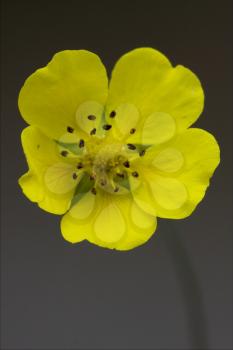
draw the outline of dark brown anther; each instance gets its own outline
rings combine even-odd
[[[74,131],[75,130],[71,127],[69,126],[68,125],[67,130],[69,133],[73,133]]]
[[[132,176],[134,177],[138,177],[139,176],[138,172],[134,171],[133,173],[132,171]]]
[[[97,193],[96,189],[94,188],[91,189],[92,194],[96,195]]]
[[[133,127],[130,131],[130,134],[134,134],[136,131],[135,127],[134,129]]]
[[[79,147],[81,148],[84,147],[85,143],[83,139],[81,139],[79,143]]]
[[[114,192],[118,192],[119,191],[119,187],[115,187]]]
[[[104,126],[103,124],[103,129],[106,130],[110,130],[112,127],[113,126],[109,124],[105,124]]]
[[[128,160],[124,162],[123,161],[123,165],[127,168],[131,167],[130,166],[130,162]]]
[[[61,150],[61,154],[64,158],[65,157],[68,155],[68,151],[63,150],[62,152]]]
[[[109,114],[110,118],[114,118],[116,116],[116,112],[115,111],[111,111],[110,116]]]
[[[124,178],[124,174],[122,173],[117,173],[116,175],[121,178]]]
[[[128,148],[131,150],[135,150],[136,148],[136,146],[132,144],[127,144]]]
[[[91,174],[90,176],[90,180],[92,180],[92,181],[96,179],[94,178],[96,178],[94,174]]]
[[[76,177],[78,177],[76,173],[72,173],[74,174],[72,176],[74,180],[78,178]]]
[[[90,133],[90,135],[95,135],[96,133],[96,128],[93,128]]]
[[[144,148],[143,150],[142,150],[139,152],[139,156],[144,156],[146,151]]]
[[[96,119],[96,116],[94,115],[88,115],[88,119],[93,121],[94,120]]]
[[[105,186],[106,185],[106,181],[107,180],[103,179],[100,181],[101,186]]]
[[[83,168],[83,164],[81,162],[77,164],[77,169],[82,169]]]

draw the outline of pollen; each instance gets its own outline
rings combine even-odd
[[[92,194],[96,195],[97,193],[96,187],[95,189],[94,186],[91,190]]]
[[[116,112],[115,111],[111,111],[110,116],[109,114],[110,118],[114,118],[116,116]]]
[[[79,143],[79,147],[82,148],[84,147],[85,143],[83,139],[81,139]]]
[[[123,162],[124,167],[129,168],[130,166],[130,164],[128,160],[124,161],[126,162]]]
[[[73,133],[74,131],[74,130],[70,125],[69,127],[68,125],[67,130],[69,133]]]
[[[108,129],[109,131],[112,127],[113,126],[109,124],[105,124],[104,126],[103,124],[103,129],[107,131]]]
[[[96,133],[96,128],[94,128],[90,131],[90,135],[95,135]]]
[[[132,176],[134,177],[138,177],[139,175],[137,171],[133,171],[135,172],[132,172]]]
[[[140,155],[141,157],[145,155],[146,151],[144,148],[143,151],[142,149],[139,153],[139,157]]]
[[[83,168],[83,164],[80,162],[79,164],[78,162],[77,169],[82,169]]]
[[[130,144],[127,144],[128,148],[131,150],[135,150],[136,148],[136,146],[132,144],[128,143]]]
[[[95,115],[88,115],[88,119],[93,121],[97,118],[96,117]]]
[[[61,150],[61,154],[64,158],[65,157],[68,155],[68,151],[64,150],[62,152]]]

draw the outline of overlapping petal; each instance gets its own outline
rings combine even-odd
[[[29,171],[19,179],[19,183],[25,195],[32,201],[38,203],[39,207],[49,212],[56,214],[63,214],[68,210],[74,191],[79,179],[73,179],[72,174],[75,168],[73,163],[66,162],[59,153],[57,144],[42,133],[40,130],[33,126],[30,126],[22,131],[22,143],[29,167]]]
[[[68,125],[76,129],[76,112],[79,105],[83,102],[93,100],[104,105],[107,96],[108,86],[108,82],[105,68],[98,56],[91,52],[84,50],[66,50],[55,54],[53,58],[46,67],[39,69],[28,78],[25,83],[20,92],[19,99],[19,108],[23,117],[29,124],[38,126],[43,132],[54,139],[59,139],[66,131]]]
[[[204,97],[203,91],[200,82],[194,73],[182,66],[173,67],[165,56],[159,52],[151,48],[140,48],[129,52],[121,57],[114,67],[110,84],[109,95],[107,103],[107,116],[112,110],[116,110],[119,105],[127,103],[134,105],[138,110],[140,114],[140,121],[138,124],[138,132],[133,135],[131,139],[132,142],[141,143],[146,142],[142,135],[146,120],[155,113],[158,113],[170,116],[176,126],[176,131],[179,132],[183,131],[196,121],[203,109]],[[150,124],[150,143],[153,144],[153,133],[156,133],[158,123],[152,125],[153,118],[151,118]],[[156,144],[156,138],[154,135],[154,140]],[[127,116],[124,121],[127,123]],[[173,136],[171,131],[170,136]]]
[[[120,250],[126,250],[131,249],[144,243],[149,239],[156,229],[156,218],[143,210],[135,203],[130,195],[117,195],[113,196],[101,190],[95,197],[89,192],[84,195],[71,209],[63,218],[61,224],[61,230],[65,239],[73,243],[79,242],[85,239],[102,247],[114,248]]]
[[[134,189],[133,193],[135,201],[148,212],[159,217],[178,219],[183,218],[191,214],[194,209],[204,196],[207,188],[209,185],[209,181],[220,160],[220,156],[219,147],[214,137],[206,131],[200,129],[190,128],[171,141],[160,147],[153,147],[147,151],[141,168],[142,179],[131,179],[131,182],[138,182],[133,184]]]

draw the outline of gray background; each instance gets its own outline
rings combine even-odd
[[[232,141],[232,29],[232,1],[69,1],[5,1],[3,2],[2,61],[2,231],[2,306],[2,349],[71,349],[92,348],[153,349],[232,348],[231,330],[232,326],[232,187],[231,145]],[[139,46],[150,46],[159,49],[169,57],[174,64],[183,64],[196,72],[203,84],[206,96],[205,111],[196,126],[206,129],[215,135],[221,146],[222,160],[205,198],[191,217],[181,221],[160,220],[156,234],[147,244],[129,252],[119,252],[102,249],[87,243],[72,245],[62,240],[59,227],[59,217],[44,212],[25,198],[17,184],[17,179],[27,168],[20,142],[20,134],[25,125],[17,110],[17,96],[25,78],[36,69],[45,65],[55,52],[65,49],[88,49],[99,54],[110,72],[115,61],[125,52]]]

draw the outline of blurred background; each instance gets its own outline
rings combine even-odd
[[[54,1],[4,0],[2,4],[2,141],[1,196],[2,201],[1,290],[1,349],[211,349],[232,349],[232,124],[232,1],[200,1],[196,0],[180,1],[135,1]],[[175,64],[182,64],[195,72],[202,82],[206,97],[204,113],[195,125],[214,134],[220,144],[222,161],[213,178],[204,200],[189,218],[177,221],[159,220],[157,232],[145,245],[128,252],[112,251],[85,243],[72,245],[64,241],[60,234],[59,217],[44,212],[22,195],[17,180],[27,169],[20,141],[21,131],[26,125],[20,116],[17,106],[18,93],[25,79],[35,70],[47,64],[55,52],[66,49],[88,49],[100,55],[109,73],[117,59],[125,52],[140,46],[150,46],[162,51]]]

